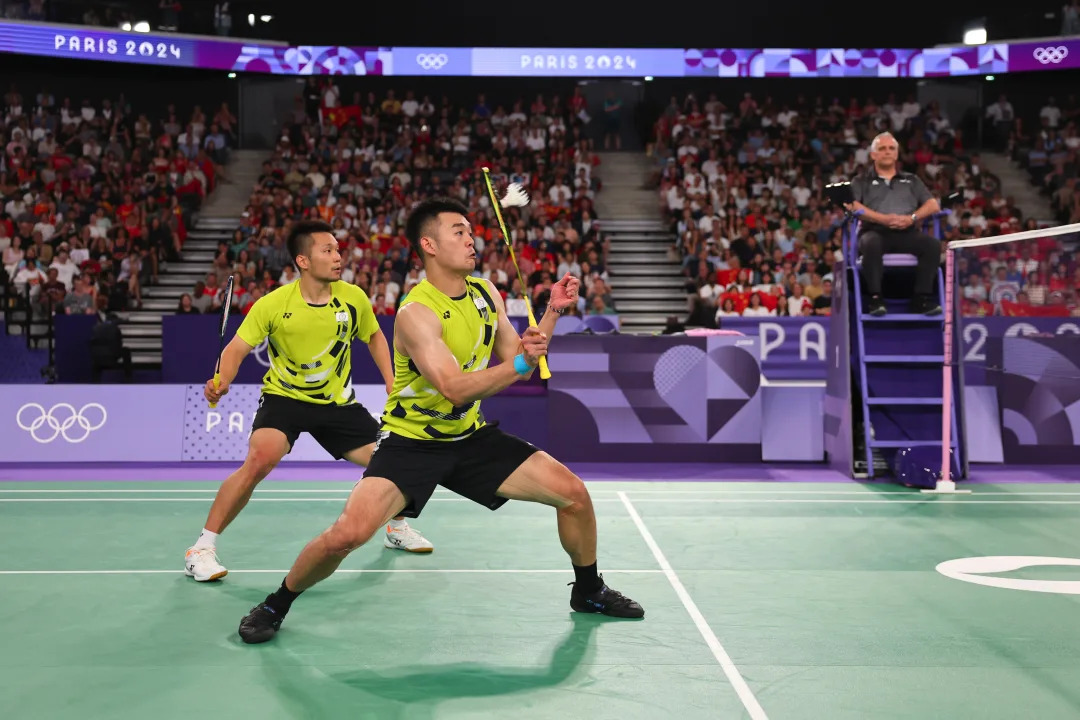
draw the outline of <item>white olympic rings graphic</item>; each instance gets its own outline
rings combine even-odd
[[[58,403],[46,411],[43,405],[35,403],[26,403],[17,411],[16,422],[21,429],[28,431],[37,443],[48,444],[61,435],[68,443],[81,443],[89,437],[90,433],[102,427],[107,419],[107,412],[101,404],[89,403],[77,410],[69,403]],[[95,417],[95,413],[100,413],[100,420]],[[78,430],[69,433],[76,425]]]
[[[416,62],[422,68],[426,70],[437,70],[442,68],[448,63],[449,59],[447,55],[442,53],[436,54],[427,54],[421,53],[416,56]]]
[[[1042,64],[1057,64],[1063,61],[1069,54],[1068,48],[1064,46],[1057,46],[1055,47],[1042,47],[1036,48],[1033,52],[1033,57]]]

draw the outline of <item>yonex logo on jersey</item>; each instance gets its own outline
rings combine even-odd
[[[445,319],[449,319],[451,314],[449,310],[448,310],[443,313],[443,318]]]
[[[349,317],[349,313],[345,311],[340,311],[342,312],[337,312],[335,316],[335,320],[339,322],[344,322],[348,321]]]
[[[284,312],[282,316],[283,319],[287,319],[291,318],[292,313],[288,312]]]

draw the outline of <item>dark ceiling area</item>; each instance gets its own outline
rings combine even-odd
[[[791,0],[749,2],[685,0],[673,3],[640,3],[588,2],[566,3],[518,2],[499,3],[462,0],[455,2],[298,2],[294,0],[231,1],[234,36],[282,40],[294,44],[403,46],[608,47],[918,47],[960,43],[967,23],[983,20],[991,41],[1013,38],[1051,36],[1059,33],[1061,0],[1039,0],[1007,4],[998,0],[908,0],[897,4]],[[214,1],[181,2],[181,32],[211,32]],[[153,22],[159,11],[159,0],[103,0],[92,5],[134,9]],[[83,0],[51,0],[56,7],[81,12],[88,4]],[[249,13],[257,18],[254,28],[247,23]],[[272,16],[267,24],[258,19],[264,15]]]

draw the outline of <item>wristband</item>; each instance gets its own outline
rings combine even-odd
[[[528,375],[533,369],[527,362],[523,353],[520,353],[514,357],[514,367],[516,372],[521,376]]]

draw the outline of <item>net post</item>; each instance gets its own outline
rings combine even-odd
[[[942,407],[942,447],[940,476],[934,489],[923,489],[922,493],[953,494],[970,494],[970,490],[958,490],[952,477],[950,452],[951,448],[953,397],[953,385],[952,381],[954,312],[955,250],[945,241],[945,256],[944,338],[943,388]]]

